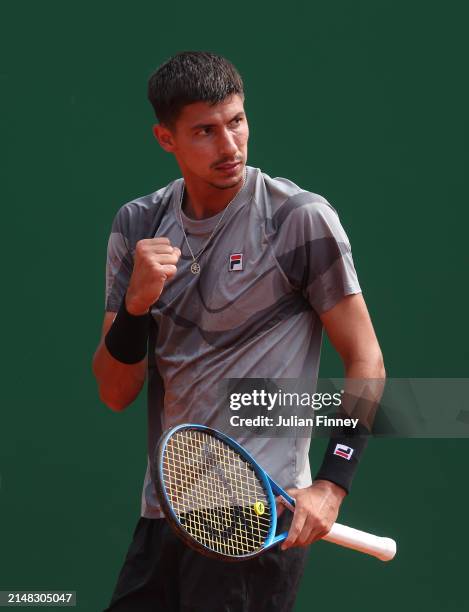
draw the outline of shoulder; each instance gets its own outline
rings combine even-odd
[[[119,208],[113,220],[111,233],[121,233],[128,243],[134,244],[139,240],[145,237],[149,237],[156,222],[158,214],[162,212],[162,207],[169,203],[175,186],[179,182],[176,180],[170,183],[166,186],[150,194],[138,197],[126,203]]]
[[[275,234],[282,230],[291,231],[297,228],[309,228],[319,232],[327,226],[339,224],[338,214],[331,204],[321,195],[303,189],[290,180],[282,177],[272,178],[262,172],[262,177],[265,188],[265,193],[269,200],[269,213],[266,218],[268,234]]]

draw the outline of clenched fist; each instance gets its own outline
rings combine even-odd
[[[181,255],[180,249],[172,246],[169,239],[164,237],[149,239],[144,239],[137,242],[135,251],[134,266],[126,296],[126,308],[129,313],[135,315],[142,315],[148,312],[151,305],[159,299],[166,281],[175,275],[177,270],[176,265]]]

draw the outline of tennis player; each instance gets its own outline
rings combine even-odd
[[[227,409],[216,389],[224,378],[317,378],[323,327],[342,359],[347,378],[384,378],[383,358],[359,286],[348,239],[334,209],[323,197],[306,191],[285,178],[273,178],[247,163],[249,130],[244,105],[243,81],[234,66],[223,57],[203,52],[182,52],[163,64],[149,79],[148,93],[158,121],[152,130],[161,147],[176,158],[182,177],[146,196],[140,197],[122,206],[114,219],[108,245],[105,312],[102,338],[92,362],[102,402],[119,412],[133,402],[148,379],[148,454],[150,459],[161,431],[184,422],[216,426],[221,412]],[[308,460],[309,440],[304,438],[259,438],[244,431],[239,441],[274,479],[296,499],[296,510],[290,527],[286,511],[280,519],[290,531],[284,544],[248,561],[232,564],[210,559],[188,548],[169,529],[157,502],[149,466],[144,479],[141,516],[107,611],[161,611],[234,612],[291,611],[306,561],[307,546],[328,532],[349,489],[364,446],[363,439],[339,441],[354,453],[335,453],[337,441],[331,439],[318,474],[312,480]],[[275,128],[289,128],[286,113]]]

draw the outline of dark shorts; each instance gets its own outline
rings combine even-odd
[[[284,552],[277,546],[250,560],[235,563],[220,561],[208,558],[186,546],[173,532],[165,520],[139,518],[131,544],[117,582],[110,606],[105,610],[111,612],[288,612],[292,610],[307,558],[307,548],[294,548]],[[292,516],[287,511],[279,518],[279,530],[287,530]]]

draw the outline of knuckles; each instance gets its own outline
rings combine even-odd
[[[167,278],[173,278],[175,275],[177,271],[177,270],[176,266],[166,265],[165,268],[165,273]]]
[[[315,503],[314,497],[297,492],[295,514],[286,542],[287,549],[292,546],[304,547],[309,545],[315,541],[324,537],[331,529],[337,514],[333,517],[333,508],[327,507],[318,512],[317,503]]]
[[[148,265],[152,268],[158,269],[158,265],[174,265],[178,263],[180,256],[180,251],[172,248],[173,247],[168,247],[160,248],[156,253],[153,246],[145,243],[149,242],[142,240],[137,243],[135,250],[135,261],[142,265]]]
[[[141,240],[137,242],[135,248],[135,253],[136,257],[140,256],[141,257],[145,252],[145,240]]]
[[[181,254],[180,248],[171,246],[169,239],[165,238],[156,238],[154,239],[142,239],[138,241],[135,246],[135,253],[137,257],[143,257],[147,255],[152,255],[156,254],[163,255],[168,255],[176,257],[176,262]]]
[[[321,537],[327,534],[330,530],[330,526],[328,522],[322,520],[317,523],[317,527],[316,527],[320,537]]]
[[[148,263],[151,271],[157,274],[163,274],[162,266],[161,265],[158,261],[153,259],[149,259]]]

